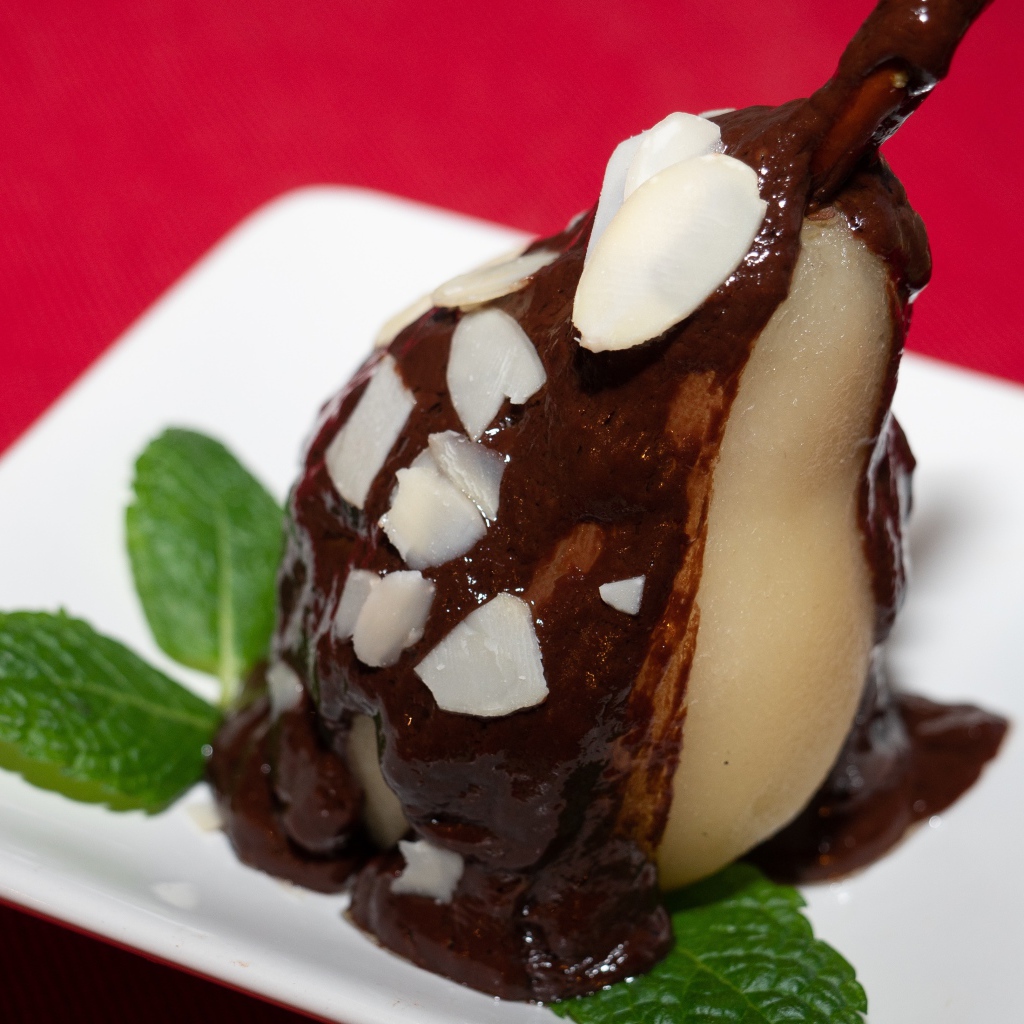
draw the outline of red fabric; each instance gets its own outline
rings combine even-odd
[[[844,42],[870,7],[870,0],[825,4],[817,0],[733,0],[729,5],[680,0],[527,0],[427,5],[409,0],[179,0],[172,2],[9,0],[0,8],[0,450],[6,446],[197,257],[243,216],[286,188],[326,181],[372,186],[536,231],[552,230],[593,199],[607,155],[618,140],[673,110],[778,101],[805,94],[829,76]],[[1018,67],[1024,8],[1010,0],[997,0],[964,42],[950,77],[887,149],[931,229],[937,267],[932,289],[920,300],[912,347],[1024,382],[1024,352],[1016,342],[1015,255],[1022,232],[1020,114],[1024,92]]]
[[[870,0],[733,0],[728,5],[685,0],[529,0],[427,4],[405,0],[90,0],[5,0],[0,18],[0,450],[10,444],[155,298],[243,216],[286,189],[321,181],[371,186],[539,232],[550,231],[594,199],[606,159],[615,143],[674,110],[779,101],[806,94],[828,77],[846,40],[871,7]],[[967,38],[946,81],[886,150],[930,228],[936,265],[934,283],[918,303],[910,342],[914,349],[1024,382],[1024,351],[1018,343],[1015,271],[1022,234],[1023,87],[1018,68],[1024,9],[1012,0],[997,0]],[[151,1021],[181,976],[118,955],[117,978],[77,1014],[132,1021],[132,998]],[[49,928],[37,961],[0,960],[4,986],[44,995],[51,962],[80,954],[82,941]],[[68,1019],[52,1000],[35,1021]],[[1,913],[0,938],[10,935],[14,915]]]

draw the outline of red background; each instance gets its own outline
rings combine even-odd
[[[552,231],[593,200],[613,145],[670,112],[783,100],[807,94],[828,77],[845,42],[871,7],[870,0],[738,0],[717,4],[687,0],[501,0],[426,4],[400,0],[121,0],[7,0],[0,8],[0,451],[7,446],[198,257],[245,215],[286,189],[321,181],[370,186],[538,232]],[[964,42],[950,76],[885,151],[930,228],[936,268],[933,284],[917,304],[911,348],[1024,383],[1024,352],[1018,342],[1016,277],[1023,229],[1020,40],[1024,35],[1024,8],[1010,0],[997,0]],[[46,1021],[292,1020],[291,1016],[0,907],[0,1017]]]

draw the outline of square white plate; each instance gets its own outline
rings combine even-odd
[[[167,425],[189,425],[222,438],[283,500],[318,405],[349,377],[383,319],[442,280],[515,245],[521,235],[453,214],[362,191],[320,187],[286,195],[250,217],[162,298],[0,462],[0,609],[69,609],[208,696],[209,682],[172,664],[154,647],[135,599],[124,550],[122,525],[134,456]],[[164,815],[117,814],[32,788],[15,775],[0,771],[0,897],[234,985],[346,1024],[509,1024],[555,1020],[541,1007],[501,1003],[416,969],[373,946],[339,918],[345,900],[291,888],[237,863],[222,833],[201,831],[190,809],[210,803],[202,785]],[[975,700],[1024,720],[1024,531],[1024,390],[912,356],[905,365],[896,405],[919,459],[912,544],[916,564],[911,593],[891,649],[896,678],[909,688],[943,698]],[[1017,864],[1024,841],[1024,741],[1015,732],[974,791],[872,868],[840,884],[807,890],[815,929],[853,962],[868,991],[872,1024],[937,1024],[1024,1019],[1024,993],[1016,978],[1024,951],[1024,897]]]

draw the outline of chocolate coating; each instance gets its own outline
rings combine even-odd
[[[273,721],[268,697],[259,691],[265,686],[261,667],[247,686],[248,703],[228,717],[217,735],[207,769],[225,828],[241,861],[318,892],[335,892],[344,888],[350,876],[374,850],[361,824],[362,795],[343,762],[323,740],[309,698]]]
[[[358,819],[360,793],[344,759],[352,714],[373,715],[378,725],[382,771],[416,834],[463,856],[466,866],[450,904],[391,891],[402,860],[392,851],[367,860],[355,880],[350,918],[408,960],[506,998],[549,1000],[582,993],[651,968],[672,942],[652,860],[668,815],[683,726],[682,703],[700,615],[695,608],[714,465],[738,383],[754,341],[789,291],[804,216],[842,216],[890,269],[891,361],[863,471],[859,520],[876,595],[878,641],[887,634],[904,592],[902,525],[909,508],[910,452],[889,410],[913,294],[926,284],[931,264],[922,224],[875,148],[888,129],[920,101],[924,82],[934,84],[979,3],[914,0],[935,17],[914,29],[905,0],[884,0],[844,56],[836,77],[810,100],[718,116],[726,152],[753,167],[769,211],[745,260],[692,316],[640,348],[597,354],[581,349],[570,315],[593,215],[535,246],[560,254],[517,292],[490,303],[516,319],[538,351],[548,383],[523,405],[504,405],[482,442],[506,458],[498,518],[469,553],[428,571],[437,592],[423,637],[389,668],[369,669],[331,629],[345,579],[353,567],[384,573],[406,568],[377,525],[388,508],[396,474],[426,447],[428,434],[462,428],[447,393],[445,370],[459,310],[435,308],[401,333],[388,349],[417,405],[359,511],[340,499],[325,470],[324,453],[362,395],[379,352],[324,411],[292,496],[275,652],[304,677],[310,701],[271,726],[264,698],[231,718],[217,739],[211,772],[242,859],[322,889],[340,885],[368,850]],[[468,614],[501,592],[522,596],[532,607],[550,693],[543,705],[489,720],[441,711],[412,668]],[[948,759],[892,755],[858,724],[812,813],[841,801],[835,781],[857,757],[871,766],[857,806],[879,808],[886,835],[902,833],[919,783],[909,782],[890,800],[891,763],[911,779],[906,763],[940,765],[950,800],[974,779],[993,744],[948,744]],[[647,577],[639,614],[624,616],[599,600],[599,584],[640,575]],[[906,746],[917,751],[928,712],[903,699]],[[872,685],[860,717],[877,718],[883,690]],[[808,839],[787,844],[784,832],[773,848],[804,858]]]
[[[893,691],[879,662],[875,664],[846,744],[828,778],[806,807],[794,821],[746,857],[778,881],[797,883],[834,879],[873,862],[895,845],[912,825],[946,809],[976,781],[985,763],[995,756],[1008,729],[1006,720],[970,705],[945,705],[917,696]]]

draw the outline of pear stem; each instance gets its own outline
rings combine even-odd
[[[812,181],[811,196],[814,205],[822,205],[838,192],[855,168],[897,130],[948,71],[951,59],[965,32],[992,0],[881,0],[845,49],[834,76],[806,102],[820,114],[823,129],[815,144],[811,164]]]

